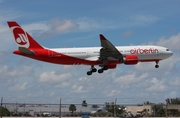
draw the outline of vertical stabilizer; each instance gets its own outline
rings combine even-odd
[[[32,48],[44,48],[39,44],[25,31],[14,21],[8,21],[10,22],[6,22],[8,23],[9,27],[12,31],[15,39],[15,41],[18,46],[18,47],[29,48],[27,49]]]

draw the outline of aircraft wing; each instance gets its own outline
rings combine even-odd
[[[100,39],[101,45],[102,47],[100,51],[100,56],[99,58],[100,60],[109,59],[107,60],[112,59],[118,59],[118,60],[123,58],[123,55],[118,51],[114,45],[101,34],[100,35]]]

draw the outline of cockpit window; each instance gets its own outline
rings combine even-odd
[[[166,49],[166,51],[169,51],[169,49]]]

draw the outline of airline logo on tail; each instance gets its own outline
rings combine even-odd
[[[11,27],[13,33],[15,38],[16,44],[17,42],[18,47],[22,47],[29,48],[30,45],[27,34],[26,33],[22,28],[18,26],[13,26],[15,27]]]

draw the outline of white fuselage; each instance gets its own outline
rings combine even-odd
[[[124,56],[129,55],[134,55],[138,56],[138,60],[140,61],[157,60],[162,60],[167,58],[171,56],[172,56],[173,53],[168,49],[164,47],[158,46],[149,45],[145,46],[118,46],[116,47],[120,53],[124,55]],[[70,56],[71,57],[93,61],[94,61],[98,60],[99,54],[100,56],[100,51],[101,47],[87,47],[83,48],[59,48],[49,49],[58,53],[59,53]],[[113,58],[109,60],[114,60]]]

